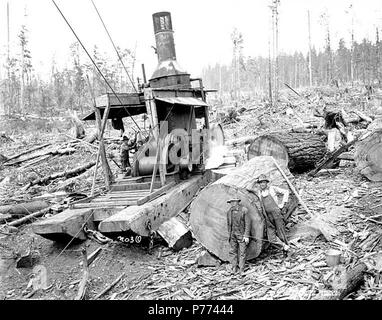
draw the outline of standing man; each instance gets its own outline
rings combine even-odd
[[[248,209],[240,204],[241,200],[239,199],[232,199],[226,202],[231,204],[231,207],[228,212],[227,217],[227,221],[229,237],[230,249],[230,258],[232,270],[233,273],[236,273],[238,264],[239,264],[239,271],[241,276],[245,266],[247,246],[248,246],[249,242],[251,227],[251,220],[248,213]]]
[[[122,142],[120,150],[121,154],[121,165],[122,173],[126,173],[127,168],[131,168],[129,156],[129,151],[131,150],[131,146],[129,140],[129,138],[125,135],[123,135]]]
[[[289,248],[285,230],[285,226],[282,211],[288,201],[289,197],[289,191],[275,186],[269,186],[269,179],[264,175],[260,175],[257,181],[259,185],[260,189],[258,194],[261,205],[264,212],[267,218],[267,229],[268,239],[271,243],[281,247],[285,251],[289,250]],[[278,199],[277,194],[281,194],[283,197],[280,204]]]

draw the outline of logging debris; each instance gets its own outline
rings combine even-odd
[[[272,299],[277,300],[318,299],[326,289],[333,295],[334,290],[326,287],[326,280],[333,277],[333,270],[325,263],[325,253],[332,245],[343,252],[342,265],[351,269],[359,259],[367,268],[362,285],[343,299],[381,299],[381,294],[380,255],[382,248],[382,236],[379,229],[382,222],[381,183],[366,180],[351,164],[335,169],[323,170],[313,177],[303,174],[295,176],[294,183],[300,195],[311,211],[318,215],[330,215],[334,207],[345,212],[345,219],[335,223],[341,232],[335,238],[342,244],[324,242],[318,235],[310,239],[298,236],[291,239],[291,255],[285,258],[278,252],[268,249],[256,259],[249,261],[242,280],[226,273],[225,263],[207,268],[198,268],[197,261],[205,249],[196,240],[191,247],[175,252],[168,250],[158,260],[156,255],[148,257],[141,251],[112,241],[104,246],[101,258],[94,261],[90,268],[87,297],[91,299],[126,271],[125,275],[99,299]],[[76,152],[69,155],[43,156],[26,161],[18,166],[7,166],[5,170],[0,168],[0,196],[1,206],[29,202],[46,193],[50,193],[67,180],[65,176],[49,181],[47,185],[36,185],[23,192],[19,189],[32,181],[73,169],[94,160],[94,148],[84,143],[67,139],[54,142],[53,145],[76,148]],[[318,101],[317,96],[322,93],[311,90],[300,93],[302,97],[309,95],[309,102],[295,95],[287,97],[291,104],[281,103],[273,107],[260,101],[250,101],[242,105],[246,110],[238,115],[240,121],[226,124],[225,132],[230,141],[244,137],[257,137],[278,129],[289,130],[305,130],[316,133],[323,128],[323,119],[312,116],[311,107]],[[54,286],[51,290],[34,294],[39,298],[58,299],[76,298],[78,287],[72,284],[78,284],[83,274],[78,265],[79,253],[68,250],[59,257],[57,266],[52,266]],[[359,110],[368,116],[374,114],[374,109],[368,109],[372,102],[365,104],[358,103],[358,93],[351,90],[347,100],[323,94],[323,102],[339,110],[344,109],[350,117],[361,118],[351,110]],[[1,261],[9,260],[8,255],[13,247],[20,248],[26,246],[26,239],[31,237],[28,225],[22,225],[17,234],[5,235],[0,243]],[[4,292],[0,292],[1,297],[14,299],[21,295],[18,285],[26,283],[25,277],[11,269],[3,279]],[[73,190],[87,194],[91,187],[94,166],[73,182]],[[292,237],[291,230],[309,220],[303,209],[298,208],[287,223],[288,235]],[[48,240],[37,239],[44,253],[41,258],[43,263],[48,265],[58,253]],[[8,150],[0,148],[0,153],[8,157],[31,148],[32,144],[18,144],[19,140],[13,137],[15,144]],[[366,129],[366,120],[348,123],[349,130],[356,133]],[[246,154],[242,149],[249,140],[245,138],[243,143],[233,143],[241,158],[241,162],[245,162]],[[61,203],[63,196],[56,199],[41,199],[51,205]],[[102,172],[98,173],[96,180],[101,191]],[[57,138],[51,137],[45,141],[38,141],[39,146]],[[32,152],[21,156],[17,161],[32,156]],[[9,264],[0,262],[0,273],[4,268]],[[92,250],[99,244],[89,240]],[[109,143],[107,148],[114,149],[113,144]],[[287,107],[294,111],[287,114]],[[304,122],[303,126],[294,113]],[[44,161],[34,163],[39,158]],[[350,153],[355,149],[349,148]]]

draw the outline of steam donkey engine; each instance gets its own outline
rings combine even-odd
[[[159,164],[166,173],[180,171],[184,177],[201,163],[204,153],[200,152],[204,148],[207,153],[206,146],[200,143],[207,138],[206,132],[201,129],[209,129],[208,106],[205,101],[205,93],[201,79],[191,79],[189,74],[181,68],[177,62],[171,16],[169,12],[161,12],[153,15],[153,19],[156,42],[156,50],[158,58],[158,65],[151,78],[145,86],[144,91],[147,112],[150,120],[150,125],[154,139],[140,148],[133,161],[132,176],[139,176],[152,174],[156,163],[159,159]],[[198,80],[199,88],[193,88],[191,83]],[[197,128],[197,120],[200,120]],[[160,123],[165,123],[164,127]],[[158,149],[160,149],[158,157]]]
[[[160,12],[153,15],[153,20],[156,43],[156,51],[158,58],[158,64],[151,78],[146,83],[146,77],[143,73],[144,83],[138,93],[121,94],[115,95],[108,94],[96,99],[96,106],[101,110],[101,116],[109,104],[110,106],[109,119],[123,118],[144,113],[148,115],[150,126],[149,132],[144,143],[135,154],[132,164],[132,177],[152,175],[153,171],[159,169],[162,182],[165,175],[179,171],[183,177],[194,170],[200,169],[203,165],[203,159],[208,158],[209,142],[214,138],[223,136],[220,125],[210,128],[208,113],[208,105],[206,101],[206,93],[214,90],[204,90],[202,79],[192,79],[188,73],[181,68],[177,61],[174,40],[174,34],[170,12]],[[84,120],[94,120],[94,113],[84,118]]]

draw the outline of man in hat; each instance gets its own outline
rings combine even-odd
[[[250,234],[251,228],[251,220],[249,216],[247,208],[240,204],[241,200],[239,199],[232,199],[226,202],[231,204],[231,207],[228,212],[227,217],[227,221],[229,237],[230,249],[230,258],[232,266],[232,272],[236,273],[238,264],[239,264],[239,269],[240,275],[243,273],[245,264],[247,247],[249,243]]]
[[[129,156],[129,151],[133,149],[135,144],[134,141],[132,143],[130,140],[127,136],[128,135],[123,135],[122,140],[121,149],[120,147],[121,157],[121,167],[122,173],[126,173],[127,169],[129,169],[131,168]]]
[[[259,190],[258,194],[262,208],[267,218],[267,231],[268,239],[271,243],[283,248],[284,254],[289,248],[285,230],[285,226],[282,211],[288,201],[289,197],[289,191],[275,186],[269,186],[269,179],[263,174],[258,177],[257,183],[259,184]],[[283,196],[280,204],[277,194],[281,194]]]

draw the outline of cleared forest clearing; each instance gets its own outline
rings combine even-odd
[[[81,248],[86,247],[88,256],[101,246],[102,250],[89,267],[87,298],[94,299],[109,285],[114,284],[99,299],[326,299],[335,297],[336,292],[331,285],[335,272],[326,264],[326,252],[330,249],[339,249],[342,253],[343,264],[352,269],[359,261],[366,264],[368,273],[364,275],[364,282],[358,291],[350,292],[349,299],[380,299],[382,248],[380,227],[382,214],[381,197],[382,183],[370,181],[360,173],[353,160],[342,160],[339,166],[320,170],[313,177],[307,173],[294,174],[294,184],[311,211],[323,216],[337,210],[342,211],[343,219],[336,225],[341,234],[329,243],[321,236],[304,226],[309,217],[301,207],[292,216],[286,227],[292,250],[285,259],[279,251],[266,250],[257,259],[249,261],[244,278],[232,277],[226,270],[226,263],[214,259],[215,266],[207,267],[198,266],[198,260],[204,250],[203,246],[195,240],[192,247],[173,253],[158,236],[150,256],[144,247],[124,244],[118,241],[110,241],[105,244],[90,235],[84,244],[74,244],[68,248],[33,234],[29,223],[61,211],[74,199],[80,198],[80,194],[89,195],[91,189],[94,166],[72,176],[52,176],[58,172],[70,172],[94,161],[98,142],[91,144],[55,133],[46,134],[14,135],[10,132],[4,132],[0,152],[7,159],[39,145],[43,148],[2,163],[0,169],[0,207],[34,201],[44,201],[50,210],[19,224],[16,229],[8,227],[12,222],[29,214],[25,212],[16,215],[2,213],[0,241],[1,253],[0,267],[2,280],[1,297],[7,299],[72,299],[76,297],[83,274],[80,264],[82,260]],[[332,88],[310,89],[300,93],[301,98],[289,90],[283,91],[278,104],[272,107],[260,101],[253,100],[242,103],[241,112],[234,115],[228,111],[222,114],[223,106],[213,102],[212,120],[225,120],[224,130],[228,145],[239,161],[244,162],[247,157],[245,152],[254,138],[277,131],[286,132],[290,131],[317,132],[324,130],[325,119],[316,115],[322,113],[324,105],[333,112],[345,111],[348,119],[356,117],[358,112],[373,119],[373,126],[377,126],[382,115],[381,94],[379,90],[368,100],[364,88],[350,88],[347,94]],[[30,284],[31,268],[16,268],[16,261],[29,251],[37,251],[40,262],[48,271],[48,289],[35,291]],[[358,116],[358,121],[349,123],[346,130],[356,135],[362,135],[371,124]],[[106,140],[107,155],[116,150],[119,142],[116,137],[108,136]],[[103,181],[102,170],[98,170],[96,192],[103,192]],[[186,221],[190,218],[188,207],[179,216]],[[117,173],[120,168],[110,160],[112,172]],[[356,150],[352,145],[347,152],[351,154]],[[40,180],[45,177],[52,177],[47,180]],[[344,136],[342,145],[346,144]]]

